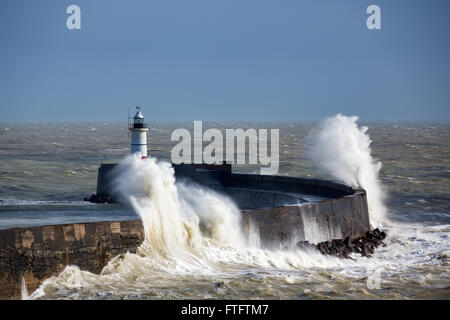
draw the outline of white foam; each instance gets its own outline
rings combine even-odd
[[[387,223],[386,214],[386,208],[384,204],[384,194],[380,183],[378,177],[379,172],[382,166],[381,162],[373,158],[371,154],[371,140],[367,133],[368,127],[359,127],[357,123],[358,117],[349,117],[339,114],[323,121],[316,132],[310,136],[311,147],[310,148],[310,156],[321,172],[330,175],[335,179],[349,185],[366,189],[371,223],[374,227],[382,227],[383,223]]]

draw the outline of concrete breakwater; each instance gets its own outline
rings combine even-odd
[[[358,239],[347,246],[350,250],[360,250],[359,240],[365,242],[370,226],[366,194],[364,190],[352,188],[338,183],[320,180],[281,176],[268,176],[232,173],[229,165],[214,166],[174,165],[177,180],[186,179],[186,183],[195,183],[209,187],[232,198],[242,211],[242,230],[250,241],[264,248],[273,248],[280,249],[301,247],[307,243],[314,246],[325,254],[333,254],[333,240]],[[135,252],[144,239],[144,230],[140,220],[73,224],[0,230],[0,299],[20,298],[22,276],[25,281],[29,292],[35,290],[43,280],[61,272],[66,265],[76,265],[82,269],[98,274],[109,260],[119,254],[127,252]],[[116,165],[102,165],[99,170],[97,196],[108,199],[113,199],[117,197],[111,187]]]
[[[76,265],[82,269],[98,274],[109,260],[119,254],[127,252],[135,252],[144,239],[144,230],[140,220],[130,220],[128,221],[102,222],[46,226],[0,230],[0,299],[20,298],[22,277],[24,278],[29,292],[34,291],[43,280],[61,272],[66,265]],[[242,210],[242,226],[244,233],[264,248],[291,248],[300,246],[307,242],[313,244],[320,250],[321,244],[333,239],[355,238],[363,236],[370,228],[365,193],[361,191],[337,200],[331,200],[279,207]]]
[[[19,228],[0,230],[0,299],[19,299],[21,294],[22,276],[25,281],[28,292],[32,292],[47,278],[58,274],[68,265],[77,265],[80,269],[99,274],[104,267],[114,256],[128,252],[135,253],[144,238],[143,226],[140,220],[130,220],[128,221],[100,222]],[[245,235],[254,237],[261,247],[282,248],[313,246],[323,253],[347,257],[349,252],[364,253],[365,240],[370,233],[369,226],[356,220],[357,216],[351,216],[345,204],[322,203],[329,211],[316,219],[324,239],[335,239],[330,241],[326,240],[313,244],[305,239],[305,222],[314,214],[325,210],[317,204],[309,204],[301,206],[290,206],[266,209],[242,211],[242,225]],[[358,199],[346,198],[348,207],[359,203]],[[340,251],[333,252],[334,248],[343,243],[344,255],[339,255]],[[370,246],[372,250],[379,242]],[[360,201],[365,199],[359,194]]]

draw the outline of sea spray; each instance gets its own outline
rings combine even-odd
[[[131,155],[121,162],[117,170],[116,191],[121,195],[122,199],[129,202],[142,219],[145,232],[145,240],[142,248],[151,247],[152,251],[157,251],[170,256],[181,250],[190,250],[206,239],[213,241],[217,245],[243,246],[245,241],[242,233],[241,222],[241,216],[239,210],[232,200],[211,190],[192,183],[188,184],[181,182],[175,183],[174,170],[169,163],[150,158],[143,161],[134,155]]]
[[[185,252],[196,236],[197,232],[189,228],[188,221],[184,221],[180,216],[179,207],[179,199],[172,167],[167,162],[158,162],[154,159],[150,158],[144,161],[135,156],[131,155],[121,162],[116,173],[118,177],[115,179],[116,189],[123,200],[130,204],[141,218],[143,223],[145,234],[144,244],[140,247],[140,251],[145,251],[150,255],[160,255],[165,258],[176,256],[180,253]]]
[[[386,220],[385,216],[386,210],[383,202],[384,196],[378,177],[382,164],[371,156],[371,141],[367,132],[368,128],[364,126],[360,127],[357,123],[358,117],[355,116],[349,117],[339,114],[333,117],[325,119],[320,125],[316,132],[310,136],[310,156],[320,171],[346,184],[356,187],[364,188],[367,193],[369,212],[371,223],[374,227],[381,227]]]
[[[242,231],[241,220],[241,214],[235,203],[230,199],[214,191],[200,186],[193,183],[177,183],[177,187],[179,191],[181,204],[180,208],[184,214],[193,218],[199,226],[203,236],[213,239],[223,245],[238,247],[243,247],[247,245],[247,240]]]

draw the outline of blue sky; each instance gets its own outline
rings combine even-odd
[[[349,115],[358,115],[363,120],[450,120],[450,1],[440,1],[286,0],[280,1],[270,0],[94,0],[43,0],[37,1],[1,0],[0,8],[0,121],[63,120],[125,121],[128,108],[139,104],[144,105],[144,113],[148,120],[317,120],[340,112]],[[73,3],[81,7],[81,30],[67,30],[66,25],[66,8]],[[367,30],[366,25],[366,9],[372,3],[381,7],[381,30]]]

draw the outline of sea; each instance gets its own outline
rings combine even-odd
[[[370,259],[354,253],[351,260],[325,256],[312,249],[269,250],[247,242],[239,229],[240,218],[238,208],[231,200],[204,188],[191,188],[176,181],[170,163],[171,151],[178,141],[171,141],[171,133],[178,128],[193,129],[193,122],[149,122],[148,141],[148,161],[143,162],[130,155],[128,125],[124,122],[0,122],[0,229],[81,222],[142,219],[146,238],[136,254],[123,254],[112,259],[99,275],[68,265],[60,274],[45,280],[36,291],[21,294],[26,299],[450,299],[449,247],[450,241],[450,122],[362,122],[355,117],[338,116],[319,122],[203,122],[203,128],[234,129],[279,129],[279,175],[325,178],[363,187],[367,191],[372,225],[386,231],[385,246],[379,246]],[[128,204],[93,204],[82,200],[96,192],[97,172],[100,163],[121,163],[122,171],[117,183]],[[234,172],[259,173],[260,165],[233,165]],[[137,189],[135,181],[142,181],[142,188]]]

